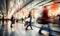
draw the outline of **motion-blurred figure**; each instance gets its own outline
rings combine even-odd
[[[42,16],[41,15],[42,20],[42,24],[43,24],[39,31],[39,34],[43,34],[41,33],[42,29],[43,31],[44,25],[48,25],[49,34],[50,36],[51,31],[50,33],[50,29],[49,20],[48,11],[47,7],[43,5]]]
[[[21,21],[22,19],[22,24],[24,20],[22,17]]]
[[[11,25],[10,26],[12,31],[13,25],[15,22],[14,21],[14,17],[12,15],[11,20]]]
[[[2,21],[2,27],[4,27],[4,16],[3,14]]]
[[[56,16],[58,17],[58,24],[60,28],[60,15]]]
[[[27,25],[26,30],[28,30],[29,25],[30,27],[33,31],[32,26],[32,15],[30,10],[28,17],[29,18],[30,18],[29,24]]]

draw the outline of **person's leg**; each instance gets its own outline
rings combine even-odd
[[[51,28],[49,24],[47,24],[48,26],[49,36],[51,36],[51,32],[52,34]]]
[[[11,32],[12,30],[12,24],[10,26],[11,28]]]
[[[27,25],[26,30],[28,29],[29,25]]]
[[[32,25],[30,25],[31,30],[33,30]]]
[[[30,22],[29,25],[31,29],[32,30],[33,30],[32,26],[32,22]]]
[[[39,31],[39,34],[41,34],[42,29],[43,31],[44,25],[45,24],[43,24]]]

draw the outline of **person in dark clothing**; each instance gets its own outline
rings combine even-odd
[[[60,15],[58,13],[57,17],[58,17],[57,21],[58,19],[58,24],[59,26],[57,27],[60,27]]]
[[[12,31],[13,25],[15,22],[14,21],[14,17],[12,15],[11,20],[11,27],[10,25]]]
[[[49,19],[48,14],[48,10],[46,6],[43,6],[42,17],[41,16],[42,20],[42,24],[43,24],[39,31],[39,34],[43,34],[41,33],[42,29],[43,31],[44,25],[48,25],[49,34],[49,36],[51,32],[50,31]]]
[[[27,25],[26,29],[26,31],[29,26],[30,26],[30,27],[33,31],[32,26],[32,16],[30,11],[28,17],[29,18],[30,18],[29,24]]]
[[[2,28],[4,25],[4,16],[3,14],[2,21]]]
[[[60,14],[59,16],[59,28],[60,26]]]
[[[59,22],[60,22],[60,15],[58,15],[59,16]],[[60,23],[59,23],[60,24]]]
[[[21,19],[22,21],[23,24],[23,20],[24,20],[23,18]]]

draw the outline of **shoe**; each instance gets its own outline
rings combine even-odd
[[[43,35],[41,32],[41,30],[39,30],[39,34]]]
[[[29,30],[27,28],[24,30]]]

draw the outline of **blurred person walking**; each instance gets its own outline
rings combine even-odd
[[[4,27],[4,16],[3,14],[2,21],[2,27]]]
[[[29,26],[30,26],[31,30],[33,30],[32,27],[32,15],[30,10],[28,17],[29,19],[30,17],[30,20],[26,28],[27,31]]]
[[[43,31],[44,25],[48,25],[49,36],[50,36],[51,31],[49,30],[51,29],[49,24],[49,20],[48,11],[47,6],[43,5],[42,16],[41,15],[42,21],[41,23],[43,24],[39,31],[39,34],[43,34],[41,33],[42,29]]]
[[[11,25],[10,26],[12,31],[13,26],[15,22],[13,21],[15,21],[13,15],[11,18]]]

